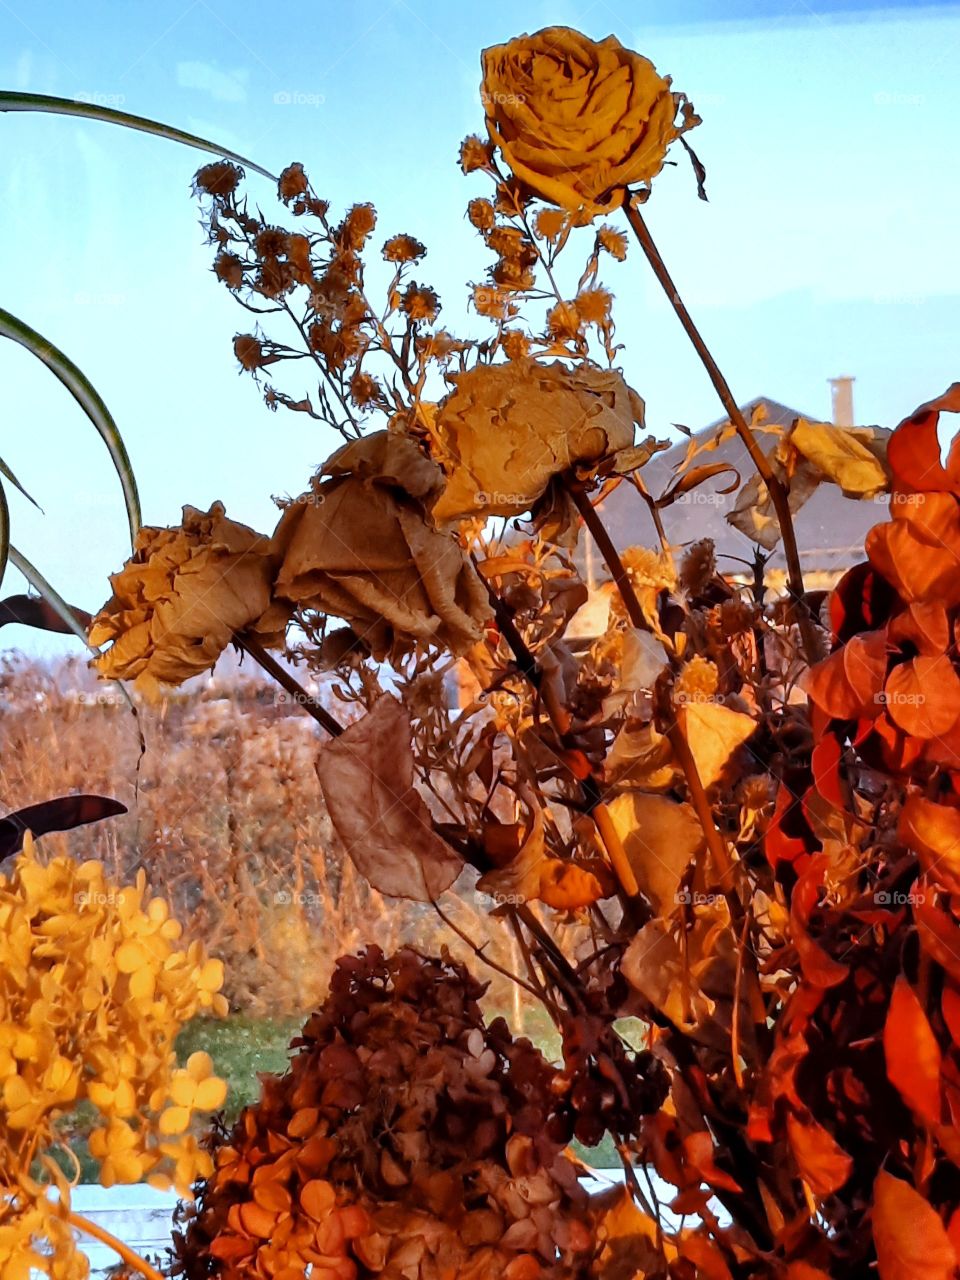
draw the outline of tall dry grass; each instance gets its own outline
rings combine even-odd
[[[444,945],[492,982],[490,1001],[519,1024],[524,1016],[515,985],[484,966],[428,906],[385,900],[362,881],[336,842],[313,767],[322,734],[311,719],[256,678],[235,671],[200,682],[159,708],[139,706],[139,720],[115,687],[97,684],[81,659],[47,666],[9,655],[0,664],[0,811],[6,812],[62,794],[92,792],[115,797],[129,807],[126,816],[43,839],[43,849],[103,860],[114,879],[128,883],[142,866],[152,889],[169,900],[189,939],[198,938],[226,963],[228,997],[234,1010],[257,1016],[300,1014],[323,997],[334,959],[372,940],[388,950],[407,941],[432,952]],[[443,904],[462,930],[511,973],[522,965],[505,931],[489,918],[468,887]]]

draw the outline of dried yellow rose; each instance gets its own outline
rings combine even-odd
[[[649,183],[663,165],[669,145],[683,129],[675,123],[681,100],[672,92],[670,79],[660,76],[649,60],[623,46],[612,35],[597,43],[569,27],[551,27],[484,50],[482,57],[483,77],[481,91],[489,136],[512,171],[535,195],[576,214],[582,223],[619,205],[628,184]]]
[[[133,679],[140,690],[154,696],[162,685],[175,685],[212,667],[237,631],[253,629],[265,645],[280,643],[288,611],[271,603],[271,588],[276,565],[271,539],[227,518],[222,504],[216,501],[206,513],[185,505],[180,527],[145,527],[138,533],[133,557],[111,579],[114,595],[93,621],[89,639],[93,645],[113,643],[94,663],[104,678]]]
[[[579,463],[589,464],[633,444],[636,426],[643,423],[644,403],[617,372],[581,365],[571,369],[558,362],[543,365],[532,359],[519,359],[496,365],[481,365],[454,377],[455,389],[440,405],[436,420],[439,460],[448,476],[445,489],[433,506],[434,519],[443,522],[477,514],[518,514],[525,511],[544,493],[552,476]]]

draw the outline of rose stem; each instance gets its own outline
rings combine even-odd
[[[673,714],[672,704],[666,699],[663,708],[665,712],[661,718],[662,729],[669,742],[675,758],[684,773],[694,808],[703,830],[718,872],[724,877],[729,873],[731,864],[724,840],[714,822],[711,808],[689,745]],[[631,621],[639,629],[651,631],[625,569],[607,530],[584,490],[576,485],[571,485],[569,491],[589,531],[594,538],[620,593]],[[615,868],[619,872],[612,850],[607,846]]]
[[[94,1223],[77,1213],[70,1211],[67,1215],[67,1221],[76,1229],[96,1239],[110,1248],[132,1269],[138,1272],[148,1280],[163,1280],[162,1274],[104,1228]]]
[[[333,737],[337,737],[344,732],[344,727],[311,695],[300,685],[298,681],[265,650],[259,641],[248,633],[234,633],[234,641],[238,647],[252,658],[300,705]]]
[[[568,486],[568,490],[589,532],[592,536],[614,580],[633,626],[640,630],[652,631],[624,566],[609,534],[585,490],[574,482]]]
[[[754,464],[769,493],[778,518],[787,566],[789,592],[793,601],[807,659],[812,664],[818,660],[820,648],[810,613],[805,604],[803,578],[787,489],[773,472],[768,460],[736,403],[729,386],[704,341],[681,298],[638,207],[627,198],[623,206],[626,218],[637,238],[655,274],[706,370],[730,421],[743,441]]]
[[[501,634],[513,653],[519,669],[541,696],[549,718],[564,748],[575,749],[570,740],[571,718],[567,709],[560,704],[549,681],[543,680],[541,668],[517,628],[510,610],[479,570],[479,565],[473,556],[474,566],[485,585]],[[591,772],[586,778],[578,777],[586,803],[627,901],[623,905],[639,923],[647,915],[639,891],[639,886],[607,808],[603,802],[597,781]],[[600,525],[605,537],[607,531]]]

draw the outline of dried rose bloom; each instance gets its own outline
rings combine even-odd
[[[104,678],[131,679],[148,696],[157,694],[161,685],[176,685],[211,668],[237,632],[252,628],[265,644],[280,644],[288,610],[271,604],[271,590],[276,563],[271,539],[227,518],[222,504],[216,501],[206,513],[185,505],[180,527],[142,527],[137,536],[134,555],[111,580],[114,594],[92,622],[89,639],[93,645],[112,644],[94,663]]]
[[[378,660],[418,644],[438,644],[459,654],[477,642],[490,612],[486,591],[457,541],[449,534],[437,530],[427,512],[444,484],[441,470],[421,453],[414,441],[396,432],[381,431],[342,447],[321,469],[332,478],[316,484],[286,509],[274,536],[283,558],[276,584],[277,595],[302,609],[317,610],[346,620]]]
[[[669,146],[682,130],[675,123],[679,104],[668,79],[660,76],[649,60],[623,46],[612,36],[598,43],[567,27],[552,27],[483,51],[483,97],[489,135],[511,171],[531,192],[587,221],[621,203],[625,186],[648,182],[661,170]]]
[[[448,476],[446,487],[433,509],[437,521],[456,520],[475,513],[514,515],[525,511],[544,492],[552,476],[578,463],[594,463],[605,455],[633,444],[636,424],[643,423],[643,403],[618,374],[582,365],[570,370],[558,362],[544,365],[530,359],[516,359],[500,365],[481,365],[454,378],[455,390],[441,403],[437,419],[441,463]]]

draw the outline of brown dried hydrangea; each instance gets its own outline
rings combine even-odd
[[[407,948],[388,958],[376,947],[338,961],[328,998],[291,1046],[296,1051],[285,1075],[265,1078],[261,1100],[243,1113],[231,1133],[214,1140],[217,1170],[200,1190],[195,1214],[176,1242],[179,1272],[191,1280],[218,1274],[225,1280],[303,1276],[306,1265],[322,1280],[493,1280],[571,1280],[585,1273],[592,1247],[587,1194],[579,1187],[576,1168],[547,1132],[556,1072],[528,1040],[514,1040],[502,1018],[486,1026],[478,1001],[486,989],[450,958],[428,959]]]

